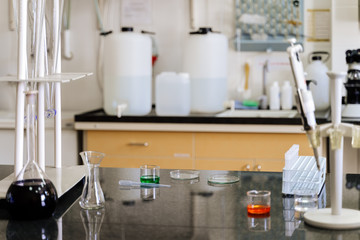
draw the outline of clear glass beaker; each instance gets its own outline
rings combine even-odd
[[[314,210],[318,209],[318,196],[316,191],[315,190],[307,189],[303,189],[299,190],[295,190],[294,193],[294,202],[295,218],[300,220],[303,216],[305,212]]]
[[[48,218],[54,213],[58,198],[56,188],[36,162],[36,139],[35,130],[36,108],[37,91],[25,91],[26,99],[26,146],[27,162],[7,191],[6,200],[8,204],[8,209],[12,219],[29,220]]]
[[[99,177],[99,166],[102,160],[105,156],[105,154],[100,152],[90,151],[85,151],[80,153],[80,155],[82,158],[83,162],[87,167],[85,183],[80,201],[79,203],[82,208],[87,209],[97,209],[105,207],[105,200],[103,192],[100,184]]]
[[[141,166],[140,167],[140,181],[143,183],[154,183],[158,184],[160,181],[160,167],[155,165],[143,165]]]
[[[271,192],[269,191],[262,190],[258,191],[256,190],[252,190],[247,192],[247,198],[248,202],[247,209],[249,214],[268,214],[270,213],[271,205],[271,197],[270,199]]]

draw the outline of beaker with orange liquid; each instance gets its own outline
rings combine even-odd
[[[271,193],[272,192],[263,190],[259,191],[255,190],[252,190],[247,192],[248,203],[247,206],[247,210],[249,214],[268,214],[270,213],[271,203],[271,197],[270,199]]]

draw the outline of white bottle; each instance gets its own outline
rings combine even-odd
[[[310,84],[310,90],[311,90],[314,101],[316,111],[317,110],[325,110],[329,108],[330,106],[330,86],[329,88],[330,82],[329,78],[327,75],[328,69],[324,63],[323,64],[322,60],[320,56],[314,56],[313,55],[311,64],[308,65],[305,69],[305,70],[307,74],[306,79],[309,80],[314,80],[318,83],[316,84]]]
[[[292,109],[293,105],[292,99],[293,100],[292,88],[289,81],[285,81],[281,89],[281,108],[284,110],[288,110]]]
[[[279,85],[277,81],[275,81],[270,88],[270,110],[280,110],[280,90]]]

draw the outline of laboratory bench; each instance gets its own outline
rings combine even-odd
[[[227,239],[312,239],[321,240],[336,239],[351,240],[360,239],[360,229],[341,231],[319,229],[306,224],[300,219],[295,218],[292,196],[282,196],[282,174],[274,172],[253,172],[201,170],[199,178],[190,180],[177,180],[171,178],[168,169],[160,169],[160,183],[171,185],[171,188],[121,188],[118,183],[121,179],[139,181],[139,169],[109,168],[100,168],[100,181],[106,200],[104,209],[94,210],[82,210],[78,203],[81,192],[78,188],[73,194],[64,195],[60,200],[55,213],[55,217],[47,220],[22,222],[7,219],[3,217],[0,221],[0,239],[104,239],[108,240],[115,239],[158,239]],[[247,201],[246,192],[253,189],[271,191],[271,207],[270,214],[257,216],[247,214]],[[360,191],[347,181],[344,174],[343,199],[343,208],[360,209]],[[240,177],[237,183],[214,185],[208,183],[208,177],[214,174],[225,174]],[[330,205],[328,177],[319,198],[319,206],[323,207]],[[9,166],[0,167],[0,176],[6,176],[10,170]],[[359,175],[353,175],[359,180]]]
[[[284,153],[294,144],[300,144],[300,155],[307,156],[313,154],[302,126],[300,116],[290,117],[229,117],[216,114],[191,114],[187,116],[157,116],[154,110],[146,116],[125,116],[119,117],[107,115],[102,109],[75,115],[75,129],[81,132],[80,136],[82,149],[104,152],[107,156],[102,163],[102,167],[136,168],[143,164],[155,164],[167,169],[178,169],[228,170],[247,171],[282,171],[284,164]],[[320,113],[317,117],[318,124],[328,122],[328,113]],[[327,147],[322,147],[325,155]]]

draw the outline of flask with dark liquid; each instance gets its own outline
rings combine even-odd
[[[6,195],[6,199],[8,206],[8,210],[12,219],[23,220],[27,220],[42,219],[51,217],[55,209],[57,201],[57,195],[56,188],[36,162],[35,126],[36,112],[36,101],[37,91],[25,91],[26,99],[26,143],[27,162],[10,186]]]

